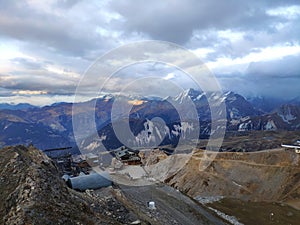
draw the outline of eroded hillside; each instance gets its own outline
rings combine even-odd
[[[174,155],[153,165],[148,168],[151,174],[158,179],[167,183],[192,197],[203,196],[222,196],[254,201],[277,201],[300,200],[300,155],[291,150],[276,149],[276,150],[248,153],[218,153],[215,158],[203,172],[200,167],[206,163],[203,160],[204,152],[199,150],[194,152],[191,156],[183,154]]]
[[[85,200],[81,194],[67,188],[63,181],[59,177],[57,169],[51,160],[41,152],[33,147],[28,148],[21,146],[9,147],[1,149],[0,154],[0,194],[0,224],[119,224],[118,222],[93,211],[89,206],[89,202]]]

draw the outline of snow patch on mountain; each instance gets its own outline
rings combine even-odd
[[[162,141],[167,134],[170,138],[170,132],[168,128],[164,125],[163,127],[162,125],[147,119],[145,123],[144,124],[144,130],[140,131],[136,137],[135,136],[135,141],[137,145],[138,146],[151,145],[155,145],[157,146]]]
[[[265,130],[277,130],[277,126],[275,124],[273,120],[269,120],[265,126]]]
[[[191,123],[185,122],[181,122],[181,124],[175,124],[171,130],[170,129],[167,125],[163,125],[152,121],[147,119],[145,123],[144,124],[144,129],[138,133],[135,137],[135,144],[138,146],[146,146],[144,145],[150,146],[154,145],[157,146],[167,137],[170,141],[172,138],[172,136],[186,138],[189,133],[195,129],[193,124]]]
[[[97,141],[93,141],[95,142],[91,142],[88,146],[85,147],[86,150],[90,151],[94,149],[96,149],[101,146],[101,143]]]
[[[102,146],[102,141],[106,140],[107,136],[105,135],[103,135],[99,137],[99,139],[92,142],[88,145],[85,147],[83,148],[88,151],[93,151],[91,150],[96,149]],[[84,143],[85,142],[82,142],[82,146]]]
[[[240,125],[239,124],[238,131],[246,131],[252,128],[252,122],[250,119],[248,122],[242,123]]]
[[[234,92],[230,91],[224,94],[224,96],[225,96],[227,101],[232,102],[237,100],[236,94]]]
[[[9,124],[5,125],[6,126],[2,129],[5,130],[12,124]]]
[[[59,123],[53,123],[49,125],[51,126],[50,127],[54,130],[58,130],[56,131],[62,132],[66,130],[66,128]]]
[[[192,101],[198,101],[202,99],[202,98],[206,96],[205,93],[203,93],[199,95]]]
[[[241,118],[240,111],[236,108],[234,107],[228,110],[229,111],[230,119],[240,119]]]
[[[189,124],[188,122],[182,122],[181,125],[173,125],[174,129],[173,131],[172,129],[172,133],[176,136],[180,136],[181,134],[181,137],[185,138],[188,130],[188,132],[195,130],[194,129],[193,124]]]
[[[278,112],[277,115],[281,117],[284,122],[289,123],[291,123],[289,122],[296,119],[296,118],[291,112],[291,111],[290,107],[286,107],[284,112]]]
[[[178,104],[183,104],[184,102],[188,100],[192,100],[194,102],[202,100],[202,98],[206,96],[207,95],[203,92],[197,91],[199,90],[195,90],[191,88],[182,92],[177,96],[173,99],[174,101],[180,103]]]

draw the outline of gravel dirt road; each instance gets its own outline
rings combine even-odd
[[[132,202],[136,206],[138,211],[150,217],[156,224],[171,225],[192,225],[211,224],[215,225],[222,224],[227,224],[195,201],[184,195],[180,192],[175,189],[164,184],[152,184],[154,185],[140,186],[135,186],[119,185],[120,189],[128,200]],[[147,202],[154,201],[156,209],[149,209],[147,206]]]

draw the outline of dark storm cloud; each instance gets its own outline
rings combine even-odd
[[[9,3],[4,4],[2,8],[0,8],[0,28],[1,26],[0,36],[20,40],[30,45],[42,48],[48,48],[48,51],[68,55],[79,57],[85,57],[92,50],[101,48],[110,41],[102,38],[95,30],[97,23],[101,23],[101,16],[96,17],[97,19],[93,19],[98,7],[86,4],[86,7],[79,7],[74,11],[67,9],[52,8],[53,11],[45,11],[39,10],[26,3],[26,1],[8,1]],[[70,17],[65,16],[70,12]],[[74,6],[76,2],[72,2],[73,6]],[[59,13],[52,13],[56,11]],[[86,12],[82,10],[87,10]]]
[[[59,74],[51,72],[42,67],[34,68],[36,65],[32,66],[30,61],[28,68],[27,66],[26,70],[23,66],[23,70],[11,71],[10,74],[0,74],[0,81],[1,87],[6,93],[10,93],[11,95],[20,91],[39,91],[48,93],[50,95],[70,95],[74,94],[78,80],[77,78],[69,75],[73,73],[68,72],[70,71],[65,71],[65,73]],[[25,65],[29,63],[25,60],[26,61]],[[24,59],[17,61],[24,61]]]
[[[12,95],[16,92],[24,90],[25,91],[40,91],[48,93],[50,95],[73,95],[76,88],[76,83],[68,82],[56,82],[56,79],[52,77],[47,78],[43,78],[30,75],[26,76],[23,75],[22,77],[19,77],[19,80],[15,79],[10,81],[2,82],[1,86],[3,90],[4,90]]]
[[[283,77],[278,77],[271,79],[262,76],[250,79],[242,77],[238,74],[232,74],[231,78],[225,76],[218,79],[222,87],[223,91],[233,91],[237,93],[241,94],[245,97],[253,97],[261,96],[272,97],[282,99],[292,99],[299,96],[299,78],[295,77],[291,77],[287,78]]]
[[[288,56],[278,60],[274,60],[265,62],[254,62],[249,65],[245,74],[251,79],[255,78],[257,79],[262,76],[263,76],[267,79],[273,79],[280,78],[287,79],[292,78],[296,78],[300,79],[300,55],[295,55],[293,56]]]
[[[217,74],[217,76],[222,85],[225,90],[232,90],[242,94],[246,96],[255,96],[259,95],[280,98],[289,98],[291,99],[296,96],[299,96],[300,72],[300,55],[295,55],[293,56],[288,56],[281,59],[273,60],[269,61],[257,62],[250,63],[247,69],[243,74],[239,73],[223,74]]]
[[[292,46],[299,49],[300,37],[300,13],[286,10],[294,10],[283,7],[300,6],[299,0],[255,0],[251,1],[229,0],[225,1],[213,0],[202,1],[197,0],[135,1],[114,1],[52,0],[48,2],[35,0],[25,1],[0,1],[0,48],[8,54],[6,60],[2,53],[0,60],[4,59],[0,69],[0,87],[5,95],[20,90],[46,91],[51,95],[71,95],[84,72],[94,60],[111,49],[133,41],[138,41],[148,39],[154,39],[175,42],[190,50],[199,52],[205,63],[212,63],[219,79],[225,89],[233,89],[238,92],[273,93],[271,87],[281,89],[292,86],[290,96],[300,81],[299,57],[295,51],[287,52],[274,58],[270,49],[275,48],[280,51],[281,47]],[[141,66],[141,70],[127,70],[119,81],[112,85],[112,91],[137,78],[134,72],[138,72],[146,76],[156,73],[164,79],[171,80],[175,78],[183,84],[188,83],[184,76],[176,74],[170,75],[173,71],[156,69],[155,67]],[[87,92],[96,82],[101,82],[101,72],[86,87]],[[267,48],[270,53],[257,61],[251,54],[257,53],[258,58],[260,53],[265,54]],[[239,66],[240,62],[247,70],[242,71]],[[9,52],[6,46],[12,46],[12,52]],[[201,55],[201,48],[207,51]],[[127,54],[134,57],[133,52]]]
[[[112,2],[112,8],[119,12],[126,19],[125,28],[130,32],[135,31],[149,34],[153,39],[171,41],[183,44],[189,40],[194,30],[219,29],[265,30],[269,23],[280,19],[266,14],[266,9],[272,7],[284,6],[288,4],[300,4],[296,1],[242,1],[236,0],[220,1],[216,0],[204,1],[193,0],[183,1],[174,1],[170,0],[161,2],[163,1],[134,1]]]

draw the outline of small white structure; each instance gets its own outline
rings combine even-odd
[[[295,153],[300,154],[300,145],[291,145],[281,144],[281,147],[286,148],[291,148],[295,150]]]
[[[155,204],[155,202],[153,201],[149,201],[147,204],[148,208],[154,210],[156,209]]]
[[[93,167],[96,166],[100,165],[99,164],[99,157],[96,155],[92,153],[89,153],[85,155],[86,160],[89,165]]]

